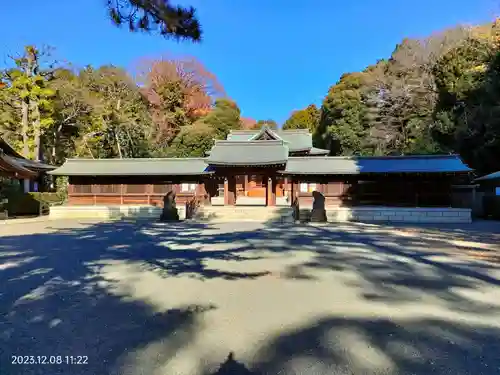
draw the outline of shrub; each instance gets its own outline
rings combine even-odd
[[[49,206],[63,204],[66,198],[64,193],[62,192],[33,192],[29,193],[33,198],[41,202],[47,203]]]
[[[34,192],[30,193],[12,193],[7,195],[8,202],[5,206],[9,216],[30,216],[47,215],[49,212],[51,205],[63,204],[64,200],[64,195],[57,193],[43,193]]]

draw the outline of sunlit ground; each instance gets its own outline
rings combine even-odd
[[[351,224],[304,226],[246,223],[215,224],[105,223],[81,223],[64,221],[0,226],[0,374],[143,374],[147,375],[200,374],[389,374],[500,374],[500,223],[487,222],[458,227],[416,227]],[[80,365],[11,365],[12,355],[55,356],[88,356],[88,363]]]

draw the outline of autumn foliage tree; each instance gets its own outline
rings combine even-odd
[[[140,66],[138,77],[142,92],[148,103],[153,122],[156,127],[157,139],[162,141],[164,146],[168,145],[183,127],[190,124],[210,112],[216,98],[224,96],[224,89],[215,76],[210,72],[197,60],[193,58],[177,59],[168,58],[155,60],[143,61]]]

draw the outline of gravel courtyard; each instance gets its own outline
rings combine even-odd
[[[0,374],[178,375],[305,374],[315,375],[332,374],[452,374],[489,375],[500,374],[500,223],[482,222],[462,227],[416,228],[350,224],[322,226],[292,226],[252,223],[204,224],[185,223],[174,224],[120,222],[90,223],[49,221],[40,223],[0,225]],[[88,356],[87,365],[11,365],[12,356]]]

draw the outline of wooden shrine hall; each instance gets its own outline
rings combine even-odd
[[[387,157],[330,157],[327,150],[312,147],[312,134],[306,130],[274,130],[264,127],[259,130],[233,130],[225,140],[216,140],[208,155],[202,158],[87,159],[69,159],[60,167],[49,174],[69,176],[68,205],[125,205],[130,204],[161,205],[163,196],[170,191],[175,191],[179,204],[196,197],[206,205],[261,205],[265,206],[290,205],[296,198],[301,205],[312,205],[312,192],[323,194],[326,206],[383,206],[406,207],[450,207],[452,185],[468,181],[471,169],[456,155],[391,156]]]

